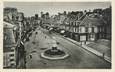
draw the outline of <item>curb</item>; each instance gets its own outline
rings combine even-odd
[[[64,56],[60,57],[54,57],[56,58],[45,56],[44,53],[41,53],[41,57],[46,59],[53,60],[65,59],[65,58],[69,57],[69,54],[66,53]]]
[[[96,50],[92,49],[92,48],[85,45],[82,45],[78,42],[69,38],[68,38],[61,36],[59,36],[77,45],[81,47],[94,54],[102,58],[108,62],[111,63],[111,58],[107,56],[104,56],[103,58],[103,53],[101,53]]]

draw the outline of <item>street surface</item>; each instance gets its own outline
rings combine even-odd
[[[73,43],[65,39],[58,35],[53,33],[54,34],[48,34],[50,33],[46,30],[41,28],[37,28],[32,34],[32,35],[29,39],[31,40],[25,43],[26,57],[26,68],[28,69],[32,68],[31,69],[35,68],[38,69],[50,69],[54,68],[59,69],[64,69],[64,68],[68,69],[72,69],[87,68],[99,68],[101,69],[106,68],[110,68],[111,66],[111,64],[103,59],[88,51],[84,49],[78,45],[76,45]],[[71,55],[67,58],[62,60],[51,60],[45,59],[40,57],[40,55],[44,50],[52,47],[52,41],[55,40],[58,42],[59,42],[58,47],[58,48],[63,50],[67,52],[67,53]]]

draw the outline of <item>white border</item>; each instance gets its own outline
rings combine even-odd
[[[114,70],[115,66],[115,55],[114,57],[115,53],[114,55],[115,51],[114,53],[115,49],[115,48],[114,44],[115,40],[114,28],[115,30],[114,26],[115,28],[115,23],[114,19],[115,15],[115,10],[114,9],[115,5],[113,4],[115,4],[115,0],[65,0],[67,1],[63,0],[4,0],[2,1],[0,0],[0,72],[115,72],[115,68]],[[112,3],[112,69],[3,69],[3,20],[2,22],[3,18],[3,8],[2,10],[3,6],[3,2],[5,1],[12,2],[12,1],[23,2],[21,1],[26,2],[34,2],[32,1],[39,2],[88,2],[86,1],[91,2],[96,2],[111,1]]]

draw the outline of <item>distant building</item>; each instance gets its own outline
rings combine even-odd
[[[53,22],[52,18],[53,19],[54,18],[50,17],[48,12],[44,14],[43,13],[42,11],[41,13],[42,17],[41,15],[41,20],[39,21],[41,26],[44,28],[51,27]]]
[[[18,22],[19,21],[23,21],[24,19],[24,13],[20,12],[18,12],[17,17]]]
[[[58,15],[55,15],[54,19],[54,23],[53,23],[55,27],[60,27],[58,28],[63,29],[65,27],[64,22],[67,17],[66,12],[62,13],[58,13]]]
[[[11,22],[11,21],[15,21],[17,17],[18,12],[16,8],[13,8],[8,7],[4,8],[4,21]]]

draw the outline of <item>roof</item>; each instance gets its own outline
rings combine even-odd
[[[80,24],[82,27],[82,25],[85,26],[97,26],[105,24],[104,19],[103,21],[102,17],[99,16],[97,17],[86,16]]]

